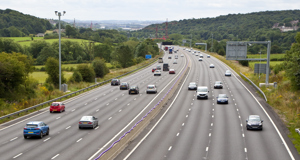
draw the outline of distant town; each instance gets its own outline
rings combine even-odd
[[[66,22],[74,27],[79,28],[90,28],[94,30],[99,29],[113,29],[133,31],[139,30],[149,25],[154,24],[159,24],[165,22],[164,20],[143,21],[135,20],[100,20],[96,21],[89,20],[91,21],[84,20],[80,20],[72,19],[74,20],[66,19],[61,20],[65,22]],[[56,24],[56,21],[54,20],[49,20],[50,23],[54,25]]]

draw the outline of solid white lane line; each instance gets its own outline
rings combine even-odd
[[[14,158],[14,159],[22,155],[24,153],[20,153],[12,158]]]
[[[69,126],[65,129],[67,129],[71,128],[71,126]]]
[[[16,137],[10,140],[11,141],[12,141],[18,138],[19,137]]]
[[[55,156],[51,158],[52,160],[59,156],[59,154],[55,155]]]
[[[113,118],[111,116],[108,120],[109,120]]]
[[[83,139],[81,138],[76,141],[77,142],[79,142]]]
[[[51,137],[50,137],[46,139],[45,138],[44,142],[48,141]]]
[[[176,136],[179,136],[180,133],[178,132]]]
[[[172,148],[172,147],[171,145],[168,150],[169,152]]]

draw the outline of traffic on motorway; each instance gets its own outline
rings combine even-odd
[[[131,75],[118,79],[112,79],[110,84],[105,85],[62,102],[53,102],[49,107],[38,111],[29,116],[11,121],[0,126],[0,159],[94,159],[102,152],[109,148],[112,143],[116,141],[152,108],[162,97],[166,93],[190,59],[191,65],[189,72],[179,88],[177,94],[162,112],[167,112],[158,123],[153,129],[151,134],[142,134],[122,152],[115,159],[255,159],[292,159],[289,151],[295,148],[287,149],[268,116],[249,92],[239,81],[235,72],[208,54],[189,48],[175,46],[162,57],[159,61]],[[263,122],[265,126],[263,131]]]

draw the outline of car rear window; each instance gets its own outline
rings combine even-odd
[[[80,121],[88,121],[92,119],[93,118],[89,117],[85,116],[86,117],[82,117]]]
[[[26,128],[35,128],[39,126],[36,124],[26,124]]]
[[[59,103],[52,103],[51,107],[52,106],[59,106]]]
[[[154,86],[148,86],[148,89],[154,89]]]

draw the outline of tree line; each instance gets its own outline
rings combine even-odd
[[[224,41],[266,41],[270,40],[272,44],[272,53],[283,53],[291,48],[291,44],[296,42],[294,38],[296,35],[297,31],[282,32],[277,28],[272,29],[272,27],[275,23],[279,23],[279,26],[285,25],[286,26],[291,26],[291,20],[300,20],[300,10],[287,10],[285,11],[273,11],[257,12],[246,14],[231,14],[214,18],[186,19],[171,22],[168,26],[169,40],[173,41],[176,45],[181,45],[183,39],[192,40],[192,44],[195,48],[195,42],[205,42],[209,44],[208,48],[211,48],[212,39],[214,39],[213,43]],[[154,35],[156,31],[149,28],[156,28],[156,23],[141,30],[131,33],[136,37],[149,37],[150,34]],[[266,51],[266,46],[249,47],[248,53],[257,54],[261,50]],[[161,24],[158,24],[158,34],[160,38],[165,34],[165,30],[159,30],[165,28],[165,23]],[[222,48],[214,48],[214,52],[218,52]],[[298,32],[300,29],[300,23],[298,23]],[[214,47],[219,44],[213,45]]]

